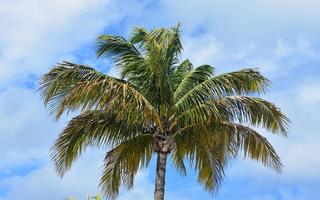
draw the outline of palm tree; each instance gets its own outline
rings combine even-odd
[[[186,174],[186,161],[197,170],[198,180],[208,192],[215,192],[223,178],[225,165],[232,159],[239,155],[243,155],[259,162],[279,172],[282,166],[279,156],[269,142],[253,128],[261,127],[273,133],[286,136],[289,120],[275,105],[257,96],[257,94],[266,92],[271,82],[256,69],[248,69],[216,75],[212,66],[206,65],[194,67],[189,60],[180,61],[182,49],[180,38],[180,25],[169,29],[162,28],[149,31],[143,28],[134,28],[130,39],[112,35],[100,35],[97,40],[98,46],[97,57],[106,56],[112,58],[120,74],[120,78],[110,76],[96,70],[90,66],[65,62],[58,64],[42,77],[39,83],[39,89],[49,112],[59,118],[64,112],[81,110],[80,114],[72,119],[61,133],[52,148],[51,155],[58,174],[62,177],[73,163],[88,146],[110,149],[106,154],[100,184],[103,192],[111,199],[117,198],[121,184],[128,189],[133,188],[133,180],[139,169],[147,167],[153,155],[157,155],[154,200],[164,200],[166,164],[168,157],[182,175]]]

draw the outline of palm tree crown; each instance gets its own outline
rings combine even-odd
[[[98,48],[97,53],[98,57],[105,56],[112,58],[116,67],[120,73],[120,79],[102,73],[89,66],[67,62],[58,64],[42,77],[39,83],[40,92],[49,111],[58,118],[65,112],[81,110],[80,114],[72,119],[61,133],[52,148],[52,158],[58,173],[62,176],[83,151],[89,146],[101,147],[111,149],[106,154],[100,185],[104,193],[112,199],[118,195],[120,186],[124,185],[128,190],[132,187],[134,178],[139,169],[148,166],[153,155],[158,155],[157,164],[155,199],[163,199],[167,155],[181,174],[186,174],[186,162],[190,163],[197,170],[198,180],[208,192],[215,192],[224,175],[224,168],[228,161],[240,154],[259,162],[280,172],[282,165],[279,157],[269,142],[252,127],[261,127],[273,133],[286,135],[289,121],[274,104],[255,96],[266,91],[271,83],[256,69],[248,69],[216,75],[212,66],[206,65],[194,67],[189,60],[180,61],[182,49],[180,38],[180,25],[170,29],[162,28],[149,31],[142,28],[134,28],[129,40],[119,36],[102,35],[97,38]]]

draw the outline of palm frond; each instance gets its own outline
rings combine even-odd
[[[85,150],[87,146],[107,147],[111,147],[145,132],[145,130],[138,124],[134,125],[126,123],[117,119],[117,115],[103,111],[95,110],[85,112],[74,118],[70,121],[66,127],[60,134],[58,138],[55,142],[51,150],[51,156],[57,171],[59,175],[63,176],[66,171],[70,168],[72,164],[78,157]]]
[[[222,74],[211,78],[197,85],[186,93],[185,95],[178,99],[175,105],[178,111],[186,110],[188,108],[203,104],[210,100],[222,97],[228,95],[237,95],[250,94],[258,92],[264,92],[269,87],[270,81],[260,74],[260,72],[254,69],[245,69],[239,71],[228,73]]]
[[[224,123],[225,128],[231,136],[235,137],[236,142],[239,148],[239,150],[243,150],[243,155],[257,161],[262,163],[262,164],[275,170],[281,173],[282,166],[283,166],[280,159],[272,145],[268,141],[266,138],[261,135],[256,131],[250,127],[235,123]]]
[[[173,155],[177,162],[173,162],[178,169],[182,168],[180,167],[181,158],[190,162],[191,166],[193,166],[198,173],[198,180],[204,187],[208,192],[214,193],[219,187],[224,177],[224,170],[226,166],[231,159],[235,158],[236,152],[233,148],[229,135],[215,132],[218,130],[212,130],[204,126],[196,126],[189,129],[184,130],[182,134],[177,134],[175,137],[175,145],[179,146],[179,151],[176,150],[172,153],[180,153],[176,155]]]
[[[65,111],[87,110],[91,109],[110,110],[120,109],[126,107],[132,110],[126,114],[134,114],[130,117],[136,116],[136,120],[145,120],[140,123],[145,123],[147,119],[154,119],[154,121],[160,124],[160,120],[154,108],[142,94],[141,94],[132,86],[128,82],[105,75],[87,66],[65,62],[54,67],[51,71],[44,75],[40,81],[40,87],[39,89],[44,100],[49,109],[50,113],[54,114],[58,119]]]
[[[189,59],[187,59],[183,61],[176,67],[175,72],[176,78],[181,78],[181,81],[185,76],[185,75],[189,73],[193,68],[193,64],[191,63]]]
[[[124,184],[127,189],[133,188],[133,183],[134,177],[139,169],[139,168],[143,167],[147,167],[151,159],[153,151],[153,137],[149,135],[140,135],[123,142],[108,152],[105,158],[105,162],[104,167],[102,173],[100,185],[103,191],[109,198],[114,199],[116,198],[119,192],[120,185]]]
[[[272,103],[260,98],[247,96],[228,96],[215,100],[211,103],[208,103],[208,105],[214,106],[218,109],[221,114],[221,116],[226,117],[226,120],[231,122],[248,123],[255,126],[261,126],[274,133],[280,133],[286,136],[288,126],[290,122],[288,118]]]
[[[179,120],[184,124],[189,123],[205,123],[208,121],[223,121],[243,123],[248,123],[254,126],[260,126],[274,133],[280,133],[285,136],[287,135],[287,129],[290,123],[289,119],[272,103],[260,98],[247,96],[227,96],[212,100],[198,106],[196,106],[180,114]]]
[[[179,57],[181,54],[183,48],[182,45],[180,38],[180,29],[181,25],[179,23],[175,26],[177,27],[172,28],[171,34],[165,37],[168,37],[168,44],[166,53],[166,57],[167,65],[169,66],[173,66],[179,62]]]
[[[58,66],[53,67],[49,72],[42,76],[39,82],[39,89],[41,96],[44,100],[45,105],[49,107],[49,111],[51,114],[55,114],[58,119],[62,113],[58,107],[62,107],[62,102],[63,98],[67,96],[77,85],[85,86],[87,84],[91,83],[92,85],[102,80],[106,79],[106,75],[99,72],[89,66],[83,65],[79,65],[72,63],[63,61],[63,62],[56,65]]]
[[[175,101],[177,101],[181,98],[188,92],[193,88],[198,85],[207,80],[213,75],[214,69],[214,68],[209,65],[203,65],[194,69],[187,74],[180,83],[179,85],[174,92],[174,97]]]
[[[139,50],[134,45],[134,44],[122,37],[109,35],[100,35],[97,40],[98,46],[97,55],[98,57],[103,56],[112,57],[115,62],[116,67],[120,70],[121,78],[122,79],[130,77],[133,78],[136,76],[141,75],[141,72],[148,69],[144,63],[145,61],[143,56]],[[131,83],[134,84],[134,82]]]
[[[148,32],[145,28],[139,27],[135,27],[137,28],[133,28],[131,37],[129,41],[131,42],[129,43],[135,44],[133,45],[138,44],[140,48],[144,45]]]
[[[185,159],[185,155],[183,155],[183,151],[182,147],[178,146],[176,146],[180,144],[175,143],[171,151],[171,159],[174,166],[178,171],[181,175],[185,176],[187,173],[185,164],[184,159]]]
[[[225,152],[224,152],[220,149],[212,147],[202,147],[199,144],[196,148],[196,159],[195,157],[196,162],[195,167],[198,172],[198,182],[202,184],[204,186],[205,190],[211,193],[214,193],[218,189],[220,185],[223,180],[225,172],[224,173],[225,163],[226,161],[224,157],[225,156]],[[214,146],[217,147],[217,145]]]
[[[128,41],[124,38],[119,36],[107,35],[103,34],[105,35],[100,35],[97,39],[98,48],[97,52],[97,56],[99,57],[104,55],[105,56],[110,56],[115,59],[116,62],[125,61],[127,62],[139,60],[143,59],[143,57],[140,53],[131,42]]]
[[[171,71],[169,71],[169,77],[170,83],[172,87],[172,91],[175,91],[180,84],[181,82],[185,77],[193,68],[193,66],[191,62],[187,59],[186,59],[174,68],[171,68]]]

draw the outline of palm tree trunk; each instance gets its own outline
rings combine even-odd
[[[167,159],[167,153],[163,153],[159,152],[158,155],[157,159],[156,176],[155,185],[154,200],[164,200],[164,196],[165,180],[166,165]]]

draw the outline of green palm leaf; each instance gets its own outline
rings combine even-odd
[[[122,183],[129,189],[133,187],[133,183],[134,177],[140,167],[147,167],[151,159],[153,151],[153,137],[150,135],[140,135],[123,142],[108,152],[105,158],[105,163],[101,178],[100,184],[102,188],[111,199],[113,199],[118,195],[121,184]]]
[[[145,129],[138,124],[129,124],[118,119],[117,115],[103,111],[96,110],[92,111],[87,111],[72,119],[64,130],[60,134],[53,147],[52,148],[51,155],[58,173],[62,175],[70,168],[73,161],[77,159],[80,154],[84,151],[87,146],[110,147],[117,145],[123,141],[134,137],[141,134],[147,134]]]
[[[174,98],[178,100],[179,99],[180,99],[193,88],[203,82],[209,79],[210,79],[213,74],[214,70],[214,68],[208,65],[203,65],[196,68],[191,71],[185,76],[184,77],[177,88],[176,89],[174,93]]]
[[[265,92],[268,87],[269,87],[270,81],[261,75],[260,72],[254,69],[245,69],[238,71],[224,74],[213,77],[205,81],[200,84],[198,84],[181,97],[176,99],[176,104],[177,110],[183,110],[191,106],[193,107],[206,102],[210,100],[218,98],[227,95],[235,95],[250,94],[258,92]]]
[[[258,132],[251,128],[240,124],[232,123],[224,123],[228,132],[228,134],[236,136],[236,144],[238,144],[239,149],[243,151],[243,155],[252,159],[260,162],[264,165],[272,168],[277,171],[281,172],[282,164],[280,158],[277,154],[275,150],[272,146],[267,140],[267,139],[258,133]]]
[[[122,110],[123,107],[132,108],[129,116],[127,112],[122,114],[127,118],[135,120],[140,120],[141,123],[147,123],[146,121],[154,117],[158,119],[154,120],[160,123],[159,118],[154,108],[143,95],[142,95],[132,86],[128,82],[105,75],[88,66],[74,64],[69,62],[65,62],[54,67],[51,71],[44,75],[40,81],[40,91],[46,105],[48,106],[50,113],[55,114],[58,119],[65,111],[87,110],[92,109],[117,110]],[[153,117],[149,118],[151,114]]]

